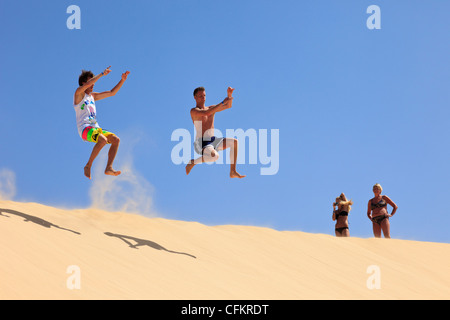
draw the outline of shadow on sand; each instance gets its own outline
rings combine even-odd
[[[178,252],[169,250],[158,244],[152,241],[114,233],[108,232],[103,233],[108,236],[117,238],[123,241],[131,248],[138,249],[139,246],[148,246],[154,249],[158,250],[162,250],[171,253],[177,254],[186,255],[195,259],[197,258],[190,254],[182,252]],[[0,216],[8,218],[12,215],[18,216],[24,219],[25,222],[31,222],[46,228],[55,228],[63,230],[74,233],[81,236],[81,233],[65,228],[61,227],[43,219],[38,217],[27,214],[14,210],[8,209],[4,209],[0,208]],[[129,241],[134,241],[134,244]]]
[[[49,228],[53,227],[59,229],[71,232],[76,234],[81,235],[81,233],[68,229],[61,227],[50,222],[35,216],[30,215],[17,211],[9,209],[1,209],[0,207],[0,216],[6,217],[8,218],[10,217],[6,214],[15,215],[24,218],[24,221],[27,222],[29,221],[34,223],[43,227]]]
[[[187,253],[179,252],[168,250],[160,245],[152,241],[133,237],[119,234],[115,234],[110,232],[105,232],[104,234],[111,237],[115,237],[125,242],[130,248],[139,249],[136,247],[141,246],[148,246],[154,249],[159,250],[163,250],[170,253],[180,254],[189,256],[195,259],[196,259],[196,257],[192,255]],[[135,244],[132,244],[129,240],[136,242]]]

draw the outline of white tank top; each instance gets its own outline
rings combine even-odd
[[[92,95],[85,94],[84,98],[82,100],[79,104],[75,105],[74,104],[74,108],[76,113],[76,121],[79,135],[82,136],[82,133],[85,128],[90,126],[93,127],[99,127],[96,116],[96,110],[95,101]]]

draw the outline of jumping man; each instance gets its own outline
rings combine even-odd
[[[227,91],[227,97],[219,104],[207,107],[205,106],[206,98],[205,88],[199,87],[194,90],[194,98],[196,102],[196,107],[191,109],[190,114],[196,130],[196,138],[194,144],[194,149],[201,157],[191,160],[186,166],[186,174],[189,174],[193,167],[197,164],[205,162],[213,162],[218,160],[219,156],[218,151],[230,148],[230,178],[242,178],[246,175],[240,175],[236,170],[236,166],[238,147],[238,140],[233,138],[218,138],[214,136],[214,115],[218,112],[231,108],[233,99],[232,94],[235,89],[228,87]]]
[[[85,176],[91,179],[91,169],[93,162],[103,147],[107,144],[111,144],[108,155],[108,159],[105,171],[106,175],[118,176],[121,171],[115,171],[112,166],[119,147],[120,139],[114,133],[101,129],[97,121],[95,101],[114,96],[120,89],[127,78],[129,71],[123,73],[120,81],[112,90],[99,93],[93,92],[94,84],[102,77],[108,75],[111,71],[110,66],[101,73],[95,76],[92,72],[83,70],[79,78],[79,86],[76,90],[74,96],[74,107],[76,114],[76,118],[79,136],[85,141],[94,142],[95,144],[89,159],[84,169]]]

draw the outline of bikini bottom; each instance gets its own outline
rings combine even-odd
[[[389,218],[385,215],[381,216],[377,216],[373,218],[372,217],[372,222],[374,222],[381,226],[382,221],[387,218]]]
[[[342,234],[345,229],[350,229],[347,227],[342,227],[338,228],[335,228],[335,231],[339,233],[341,236]]]

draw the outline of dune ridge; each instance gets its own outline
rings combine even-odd
[[[310,234],[298,231],[277,231],[270,228],[232,225],[208,226],[199,223],[146,217],[141,215],[92,209],[64,210],[36,203],[23,203],[11,201],[0,201],[0,299],[131,299],[196,300],[200,299],[227,300],[249,299],[253,300],[348,299],[450,299],[450,244],[391,239],[337,238],[322,234]]]

